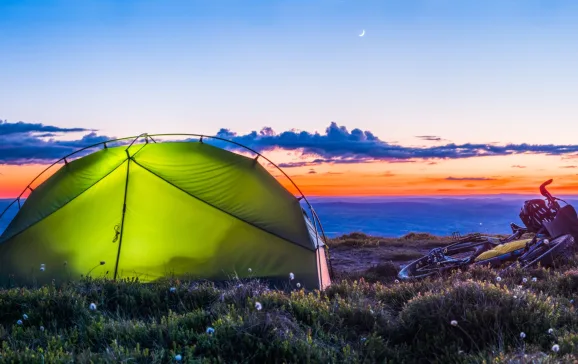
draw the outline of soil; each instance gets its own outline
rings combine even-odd
[[[420,256],[427,255],[431,248],[415,247],[407,247],[401,248],[393,246],[365,246],[361,247],[343,246],[330,247],[329,253],[332,266],[335,272],[343,273],[347,273],[366,270],[371,267],[382,263],[391,262],[398,266],[408,263],[415,260]],[[414,253],[415,257],[407,259],[399,259],[399,253],[401,249],[404,253]]]

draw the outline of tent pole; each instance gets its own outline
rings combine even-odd
[[[125,186],[124,198],[122,214],[119,242],[115,267],[114,275],[113,280],[116,281],[121,250],[121,247],[123,238],[124,224],[126,209],[127,191],[128,187],[129,177],[130,164],[131,158],[127,150],[125,150],[127,157],[127,170]]]

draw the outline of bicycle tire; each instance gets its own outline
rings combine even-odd
[[[539,263],[543,263],[542,266],[548,266],[553,264],[555,258],[561,255],[565,255],[565,253],[575,242],[573,236],[569,234],[565,234],[551,241],[547,246],[542,246],[547,249],[537,249],[529,252],[520,259],[523,263],[522,267],[523,269],[531,267]]]
[[[420,279],[436,275],[440,275],[445,272],[466,265],[482,253],[493,248],[496,244],[489,241],[481,241],[461,241],[442,248],[433,249],[426,255],[411,262],[401,269],[398,274],[398,278],[405,281],[413,279]],[[444,256],[449,256],[461,253],[473,252],[470,255],[459,260],[438,262],[428,270],[423,269],[432,264],[428,260],[436,249],[442,249]],[[423,263],[427,264],[424,267],[419,265]],[[423,273],[418,273],[418,270]]]

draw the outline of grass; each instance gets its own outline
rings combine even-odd
[[[87,279],[74,283],[33,288],[13,288],[0,290],[0,362],[51,363],[69,362],[88,363],[118,362],[137,363],[195,363],[237,363],[256,362],[279,363],[409,363],[433,362],[446,363],[572,362],[578,359],[578,317],[573,299],[578,301],[578,257],[572,257],[556,269],[537,268],[527,271],[515,269],[497,280],[497,271],[482,267],[456,272],[446,277],[407,283],[395,282],[398,267],[388,262],[345,276],[323,292],[293,288],[285,291],[270,290],[256,279],[248,282],[231,281],[229,285],[219,288],[210,283],[199,283],[169,279],[153,284],[142,284],[134,280],[117,282]],[[340,239],[341,243],[355,239],[351,235]],[[375,242],[387,239],[370,238]]]

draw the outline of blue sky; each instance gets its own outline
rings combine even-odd
[[[269,125],[278,133],[292,128],[323,132],[332,120],[351,129],[369,130],[383,140],[408,144],[424,144],[414,135],[434,135],[459,143],[576,143],[576,134],[567,131],[577,122],[575,101],[578,85],[578,2],[549,0],[452,1],[274,0],[134,1],[0,1],[0,83],[0,117],[9,121],[39,122],[66,128],[93,128],[106,135],[123,136],[146,132],[193,132],[213,134],[223,127],[243,134]],[[366,37],[357,36],[365,28]]]

